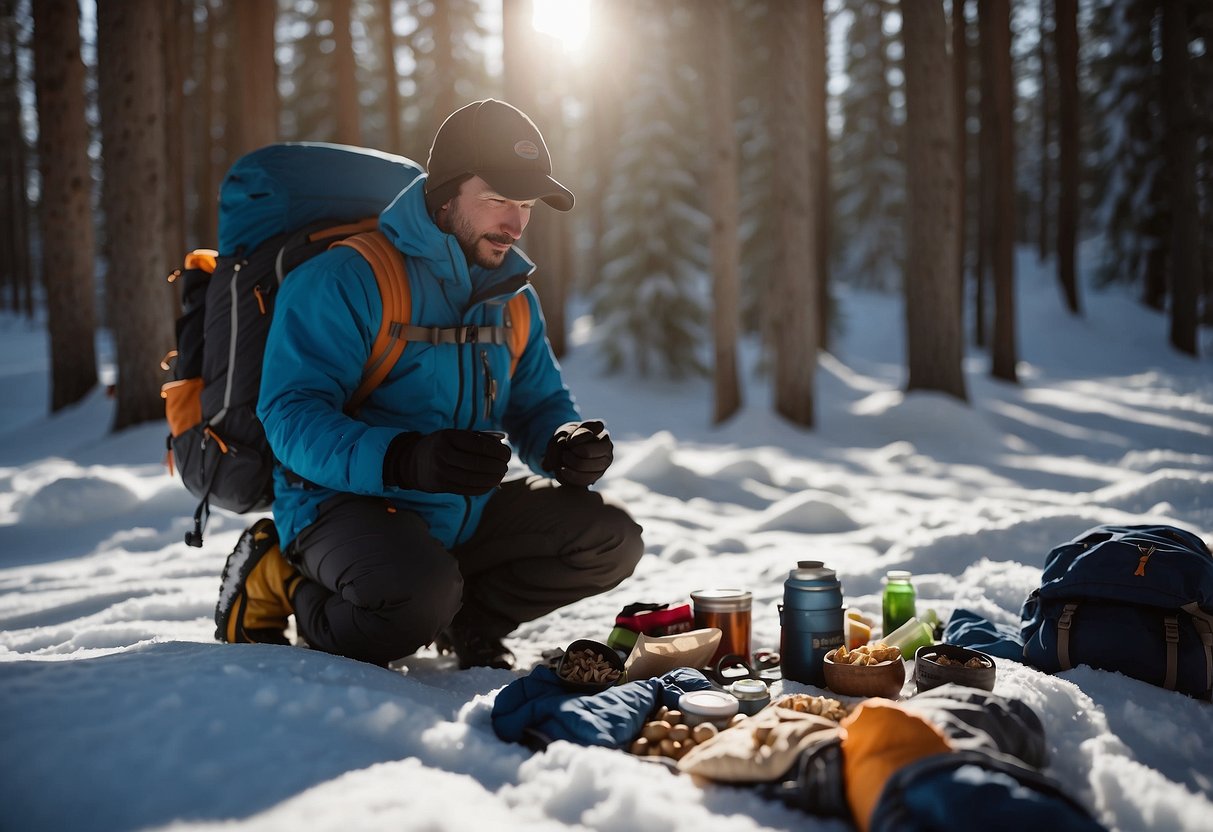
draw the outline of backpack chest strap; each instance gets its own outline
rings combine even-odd
[[[472,343],[509,344],[510,330],[509,326],[484,326],[470,325],[455,327],[423,327],[393,322],[393,328],[397,328],[397,335],[407,341],[435,344],[465,344]]]

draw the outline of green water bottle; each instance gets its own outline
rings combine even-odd
[[[887,572],[887,579],[882,602],[883,624],[883,634],[889,635],[904,623],[916,615],[916,602],[915,591],[911,582],[911,572],[894,570]]]

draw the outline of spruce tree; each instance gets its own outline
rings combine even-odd
[[[1096,251],[1098,274],[1102,282],[1128,282],[1142,285],[1144,300],[1160,308],[1164,301],[1163,280],[1165,230],[1168,222],[1164,188],[1164,156],[1158,74],[1154,59],[1154,19],[1156,4],[1150,0],[1104,0],[1103,12],[1094,16],[1103,33],[1104,50],[1093,63],[1097,93],[1094,103],[1098,134],[1095,144],[1099,189],[1094,214],[1095,225],[1104,232],[1105,241]]]
[[[850,81],[841,95],[842,133],[832,147],[834,200],[834,226],[835,273],[841,282],[870,288],[891,289],[899,286],[904,256],[903,217],[905,198],[905,173],[902,155],[900,118],[895,115],[893,99],[894,91],[889,75],[899,76],[896,59],[900,54],[900,46],[885,30],[888,9],[884,0],[852,0],[846,4],[853,17],[847,36],[846,75]]]
[[[706,357],[711,341],[707,328],[709,219],[700,207],[705,192],[696,171],[703,159],[696,82],[672,44],[685,43],[691,20],[674,7],[658,6],[642,11],[646,18],[637,28],[638,48],[651,59],[636,67],[631,96],[625,103],[620,149],[605,198],[606,228],[602,243],[604,264],[592,297],[593,314],[603,337],[601,348],[610,371],[632,368],[642,375],[661,375],[677,378],[706,371]]]

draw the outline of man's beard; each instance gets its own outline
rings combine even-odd
[[[482,253],[479,248],[482,239],[502,244],[513,244],[513,239],[505,234],[478,234],[472,225],[470,220],[457,209],[456,204],[453,200],[445,214],[440,218],[439,226],[443,231],[454,235],[469,264],[479,266],[486,269],[494,269],[502,265],[506,252],[491,249]]]

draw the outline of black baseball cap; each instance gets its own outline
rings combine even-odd
[[[509,199],[520,200],[541,199],[558,211],[569,211],[574,205],[574,195],[552,176],[551,158],[541,133],[528,116],[508,103],[493,99],[484,99],[464,106],[447,117],[437,132],[430,150],[427,181],[425,189],[427,208],[432,212],[457,194],[460,184],[472,175],[479,176],[501,195]]]

